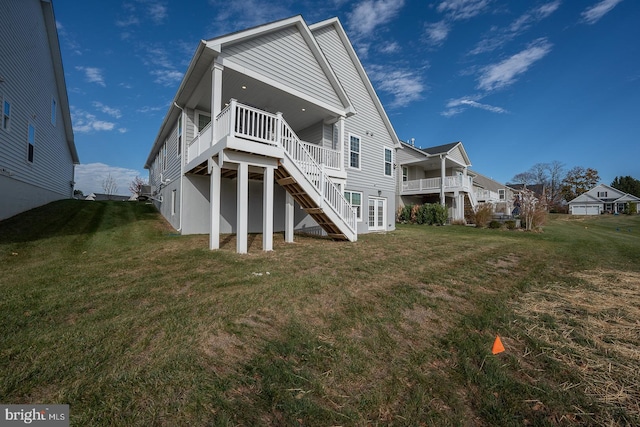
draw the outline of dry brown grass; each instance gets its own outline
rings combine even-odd
[[[543,289],[524,294],[516,304],[516,313],[531,321],[525,332],[530,336],[545,343],[544,351],[547,356],[569,366],[581,375],[580,384],[563,384],[564,389],[579,387],[587,395],[613,408],[619,407],[636,416],[640,416],[640,349],[638,345],[640,334],[640,273],[611,270],[595,270],[575,273],[575,277],[581,279],[586,286],[572,287],[555,283]],[[614,420],[608,420],[614,425]]]

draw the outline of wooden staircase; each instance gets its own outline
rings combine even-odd
[[[315,201],[289,173],[281,164],[275,171],[274,175],[277,183],[285,189],[294,199],[315,221],[327,234],[331,238],[335,240],[349,240],[348,238],[332,220],[328,216],[323,209]]]
[[[464,217],[466,222],[469,223],[474,223],[475,219],[475,211],[471,200],[468,193],[464,195]]]

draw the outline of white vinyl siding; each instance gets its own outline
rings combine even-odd
[[[181,156],[182,149],[183,145],[183,132],[182,115],[181,115],[178,120],[177,140],[176,149],[176,154],[179,159]]]
[[[171,215],[175,215],[177,210],[177,192],[174,188],[171,193]]]
[[[56,125],[57,117],[57,102],[55,98],[52,98],[51,105],[51,124],[55,126]]]
[[[21,199],[29,199],[36,203],[47,197],[48,201],[71,197],[74,178],[74,165],[67,134],[72,138],[71,129],[67,129],[62,114],[62,93],[66,92],[65,86],[59,87],[54,62],[55,55],[47,33],[47,25],[44,14],[51,5],[38,0],[11,1],[1,1],[0,46],[10,47],[11,59],[0,58],[1,76],[3,81],[0,85],[0,160],[1,166],[11,172],[11,179],[19,182],[20,188],[31,188],[20,194]],[[33,144],[29,143],[29,125],[33,126]],[[13,202],[11,196],[2,203],[18,205],[19,201]],[[33,162],[29,161],[29,145],[33,147]],[[55,100],[55,126],[52,126],[53,104]],[[30,192],[37,193],[31,200]],[[5,211],[0,207],[0,215]]]
[[[387,176],[392,176],[393,174],[393,152],[392,148],[384,147],[384,175]]]
[[[349,134],[349,168],[360,169],[361,159],[361,139],[359,136]]]
[[[336,108],[344,108],[335,91],[311,50],[297,28],[292,26],[261,37],[248,40],[224,48],[221,56],[241,66],[312,97],[320,100]]]
[[[358,192],[348,191],[344,191],[344,195],[346,199],[352,206],[356,212],[356,216],[358,221],[362,221],[362,193]]]

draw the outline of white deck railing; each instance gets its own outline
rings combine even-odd
[[[404,181],[402,184],[402,191],[408,193],[433,192],[440,191],[442,179],[439,177],[435,178],[429,178],[416,180]],[[465,180],[463,176],[446,176],[444,183],[445,183],[444,187],[445,191],[452,191],[456,189],[464,191],[471,191],[472,187],[472,177],[469,177]]]
[[[356,230],[356,213],[339,189],[324,171],[326,169],[341,169],[341,156],[340,152],[309,143],[301,141],[280,114],[274,114],[241,104],[232,99],[229,105],[219,113],[215,120],[215,137],[212,139],[211,122],[189,143],[187,162],[193,160],[217,142],[226,137],[236,137],[259,143],[277,146],[282,146],[287,154],[323,198],[323,203],[335,211],[343,220],[354,234]]]
[[[475,193],[476,197],[479,201],[500,201],[500,197],[498,192],[487,190],[478,189]]]
[[[345,198],[341,191],[327,175],[324,171],[322,166],[316,161],[306,148],[304,143],[298,139],[295,133],[283,119],[282,122],[281,139],[283,148],[316,189],[323,197],[325,202],[343,219],[352,232],[356,232],[356,215],[355,211],[351,205]]]

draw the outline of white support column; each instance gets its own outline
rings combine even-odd
[[[212,140],[210,146],[216,143],[216,119],[221,110],[222,100],[222,78],[223,66],[215,62],[211,70],[212,79],[211,100],[211,123],[212,129],[211,136]]]
[[[248,229],[248,164],[243,162],[238,164],[237,175],[237,213],[236,226],[237,248],[237,253],[242,254],[247,253]]]
[[[340,154],[340,170],[343,171],[345,170],[345,147],[344,149],[345,144],[344,140],[345,120],[345,116],[340,116],[337,123],[338,125],[338,147],[336,147]]]
[[[220,221],[220,204],[221,196],[220,192],[221,174],[221,169],[216,159],[210,158],[208,161],[208,170],[210,174],[210,195],[209,199],[210,207],[210,235],[209,244],[210,250],[219,249]]]
[[[293,243],[294,239],[294,199],[287,191],[285,199],[285,242],[289,243]]]
[[[458,190],[457,189],[454,193],[454,199],[453,204],[454,202],[453,215],[453,219],[455,220],[460,219],[460,199]]]
[[[266,167],[264,170],[263,199],[263,251],[269,251],[273,250],[273,208],[274,204],[273,200],[274,188],[274,169],[270,167]]]
[[[440,201],[442,206],[446,206],[445,195],[445,189],[446,167],[446,156],[441,156],[441,176],[440,197]]]

